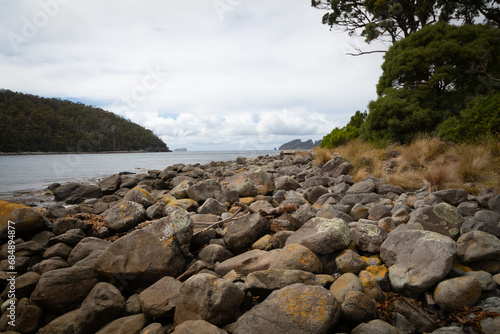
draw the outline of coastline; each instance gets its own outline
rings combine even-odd
[[[0,152],[0,156],[5,156],[28,155],[55,155],[76,154],[101,154],[124,153],[167,153],[174,152],[170,150],[164,151],[155,151],[139,150],[135,150],[133,151],[110,151],[88,152],[76,152],[78,151],[72,152]]]

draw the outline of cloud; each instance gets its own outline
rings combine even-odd
[[[345,55],[351,44],[366,47],[361,40],[331,31],[321,23],[322,11],[311,8],[307,1],[219,0],[191,3],[172,0],[131,2],[112,0],[104,1],[42,0],[36,1],[23,0],[8,3],[0,14],[0,87],[50,97],[58,97],[87,102],[119,114],[152,130],[171,147],[187,147],[191,149],[229,149],[249,146],[272,148],[292,139],[320,139],[334,127],[345,125],[356,110],[365,110],[369,100],[376,98],[375,85],[381,73],[382,58],[378,54],[353,58]],[[13,46],[9,37],[15,35],[25,38],[22,43]],[[24,34],[32,24],[35,28],[30,35]]]

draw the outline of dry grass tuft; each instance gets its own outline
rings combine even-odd
[[[329,149],[321,147],[316,147],[312,149],[312,153],[314,160],[314,165],[321,163],[325,163],[332,159],[334,155],[333,151]]]
[[[425,181],[427,181],[430,187],[431,191],[435,191],[439,189],[446,188],[446,186],[453,184],[454,181],[456,181],[455,171],[455,167],[451,164],[446,162],[445,159],[439,159],[428,164],[422,171],[422,176]]]
[[[456,166],[456,172],[462,181],[467,183],[484,181],[488,179],[493,171],[492,157],[490,153],[490,149],[486,146],[470,145],[462,145],[452,148],[450,153],[453,160],[457,161]]]

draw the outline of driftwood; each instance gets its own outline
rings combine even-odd
[[[212,228],[218,227],[219,226],[223,224],[234,220],[241,217],[245,217],[245,216],[250,214],[252,212],[249,212],[245,215],[239,217],[235,217],[242,211],[242,208],[240,206],[235,213],[230,217],[226,219],[222,220],[219,221],[212,224],[201,230],[200,230],[193,234],[194,235],[196,235],[206,231]]]

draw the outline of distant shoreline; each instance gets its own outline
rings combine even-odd
[[[122,153],[169,153],[173,151],[153,151],[139,150],[135,150],[133,151],[110,151],[88,152],[0,152],[0,156],[4,156],[25,155],[53,155],[74,154],[99,154]]]

